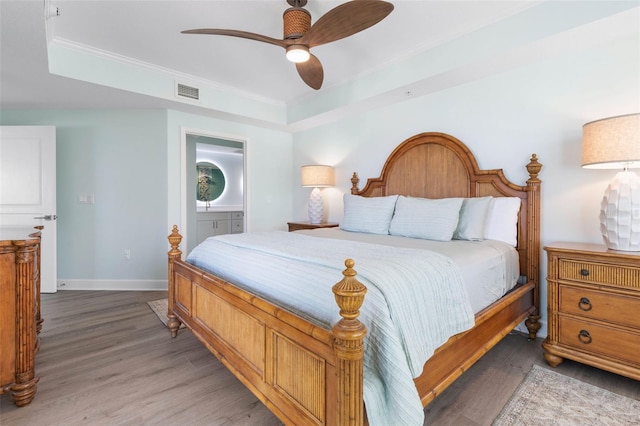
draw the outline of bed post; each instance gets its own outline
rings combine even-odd
[[[358,193],[358,188],[359,178],[356,172],[354,172],[351,178],[352,185],[351,190],[351,194],[353,195],[357,195]]]
[[[527,257],[528,261],[527,270],[528,278],[533,281],[535,285],[534,292],[534,304],[536,311],[531,314],[525,322],[525,324],[529,332],[529,339],[534,340],[541,326],[539,322],[540,316],[540,273],[539,269],[540,257],[540,186],[541,182],[538,175],[542,168],[542,164],[538,162],[537,155],[534,153],[526,167],[530,177],[527,181],[527,227]]]
[[[172,337],[176,337],[181,323],[174,314],[174,309],[175,297],[174,293],[175,289],[174,285],[173,262],[176,260],[180,260],[182,252],[178,248],[182,238],[178,231],[177,225],[174,225],[171,233],[168,238],[171,249],[168,253],[168,311],[167,315],[168,317],[167,326],[169,329]]]
[[[363,303],[367,288],[355,278],[357,273],[353,268],[355,262],[351,259],[346,259],[345,264],[346,268],[343,272],[344,278],[332,288],[337,303],[340,308],[340,314],[342,318],[333,328],[333,333],[335,337],[334,348],[339,361],[338,372],[338,378],[337,425],[364,425],[363,380],[363,362],[364,352],[363,343],[367,328],[358,320],[359,310]]]

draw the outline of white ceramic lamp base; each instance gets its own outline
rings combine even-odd
[[[322,222],[324,212],[323,211],[323,203],[321,195],[319,188],[315,187],[312,191],[309,199],[308,206],[308,212],[309,222],[312,224],[318,224]]]
[[[640,178],[633,172],[625,171],[618,173],[608,187],[602,200],[600,217],[601,231],[607,247],[614,250],[629,251],[640,251]]]

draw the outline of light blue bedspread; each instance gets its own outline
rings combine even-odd
[[[354,258],[358,280],[369,288],[360,316],[368,331],[365,341],[364,380],[364,397],[369,422],[373,425],[422,425],[424,420],[423,407],[412,379],[422,374],[422,367],[435,350],[451,336],[474,326],[474,316],[464,288],[460,271],[451,259],[432,251],[401,248],[350,241],[339,241],[279,231],[225,235],[207,239],[189,254],[187,261],[272,302],[330,329],[340,318],[331,287],[341,279],[345,259]]]

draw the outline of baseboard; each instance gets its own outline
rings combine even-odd
[[[57,282],[57,290],[85,290],[108,291],[166,291],[168,288],[168,282],[165,280],[89,280],[67,279],[59,279]]]

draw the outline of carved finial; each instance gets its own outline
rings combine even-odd
[[[530,158],[530,163],[526,165],[527,170],[530,175],[530,180],[533,181],[539,181],[538,176],[538,175],[542,168],[542,164],[538,162],[537,154],[533,153],[531,159]]]
[[[341,281],[336,284],[332,289],[337,303],[340,308],[340,315],[347,320],[355,320],[359,315],[359,310],[363,303],[367,288],[356,279],[357,272],[353,269],[355,262],[351,259],[347,259],[345,262],[346,269],[342,272],[344,277]]]
[[[359,180],[358,176],[356,172],[354,172],[351,178],[352,185],[351,189],[351,193],[353,194],[357,194],[358,192],[358,186]]]
[[[169,243],[172,249],[168,252],[169,256],[179,256],[182,252],[178,248],[180,244],[183,237],[179,233],[177,225],[174,225],[171,233],[168,237]]]
[[[353,425],[360,425],[364,424],[363,381],[364,338],[367,332],[365,325],[358,320],[359,309],[362,305],[367,291],[366,287],[355,278],[357,272],[353,269],[355,262],[351,259],[346,259],[345,264],[346,268],[343,272],[344,278],[332,288],[342,317],[333,327],[334,343],[334,350],[338,359],[337,369],[338,377],[337,384],[339,396],[343,394],[344,398],[339,398],[336,409],[336,424]]]

